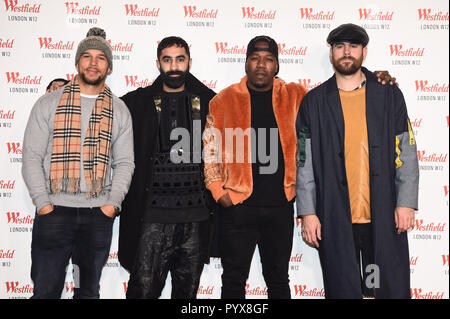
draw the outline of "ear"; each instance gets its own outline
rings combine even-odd
[[[189,69],[193,68],[192,67],[192,58],[190,58],[189,61]]]
[[[159,60],[156,60],[156,65],[159,71],[161,70],[161,66]]]
[[[366,45],[363,49],[363,58],[365,61],[368,51],[368,49]]]

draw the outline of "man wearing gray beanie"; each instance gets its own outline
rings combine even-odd
[[[105,83],[107,75],[112,71],[112,50],[102,29],[92,28],[80,43],[76,52],[75,63],[78,74],[65,86],[38,99],[31,112],[24,136],[22,174],[36,209],[31,246],[31,277],[34,283],[33,298],[61,298],[69,258],[73,263],[74,299],[99,299],[99,282],[102,270],[109,254],[114,220],[119,211],[130,184],[134,168],[133,138],[130,112],[124,103],[114,95]]]
[[[88,32],[85,39],[84,39],[79,43],[75,57],[75,65],[77,65],[80,59],[82,53],[90,49],[94,49],[102,51],[105,55],[108,62],[110,71],[112,71],[113,67],[112,58],[112,49],[109,42],[106,39],[106,34],[104,30],[96,27],[92,27]]]

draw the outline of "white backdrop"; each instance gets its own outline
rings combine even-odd
[[[386,70],[396,77],[405,96],[417,143],[421,170],[419,208],[415,228],[409,233],[411,262],[411,292],[413,298],[449,298],[448,203],[448,113],[449,9],[447,0],[375,1],[290,0],[286,1],[252,0],[219,1],[205,0],[184,1],[108,0],[78,1],[46,0],[1,0],[0,5],[0,289],[0,298],[28,298],[32,295],[33,284],[30,278],[30,248],[34,209],[21,176],[21,160],[23,133],[30,111],[35,101],[43,94],[49,81],[57,77],[70,78],[75,74],[74,57],[78,44],[92,25],[104,28],[114,51],[114,71],[106,81],[118,97],[140,86],[150,85],[159,73],[155,64],[157,42],[168,35],[180,35],[190,44],[193,61],[191,72],[216,92],[239,80],[244,74],[245,51],[248,41],[256,35],[269,35],[278,42],[280,51],[280,77],[289,82],[300,82],[309,89],[320,84],[332,75],[325,38],[331,30],[342,23],[352,22],[366,28],[370,37],[368,58],[365,64],[369,69]],[[297,221],[289,273],[293,298],[323,298],[323,284],[317,252],[302,242]],[[116,219],[110,257],[103,271],[101,282],[101,298],[124,298],[129,275],[119,264],[117,256],[118,228],[121,219]],[[212,259],[210,264],[205,266],[197,298],[220,298],[222,268],[219,259]],[[247,286],[247,298],[267,298],[267,289],[261,274],[259,256],[256,251]],[[73,279],[69,269],[62,298],[70,298],[73,293]],[[170,285],[166,285],[162,298],[170,298]]]

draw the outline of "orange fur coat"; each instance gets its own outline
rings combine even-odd
[[[226,88],[217,94],[210,102],[209,112],[203,138],[204,143],[205,185],[211,192],[216,201],[228,192],[234,205],[241,203],[251,195],[253,188],[250,139],[250,134],[245,137],[243,145],[239,146],[238,138],[227,139],[230,130],[248,132],[251,124],[251,108],[250,95],[246,85],[248,77],[244,76],[241,81]],[[282,147],[285,165],[284,187],[286,198],[290,201],[296,196],[296,190],[297,148],[296,119],[301,101],[307,91],[303,86],[295,83],[287,83],[275,77],[273,87],[273,107]]]

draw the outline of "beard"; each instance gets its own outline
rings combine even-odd
[[[88,79],[83,72],[79,72],[80,79],[85,83],[89,85],[96,86],[100,85],[101,84],[105,81],[106,77],[106,73],[105,75],[100,75],[97,79],[91,80]]]
[[[332,59],[332,64],[336,71],[341,74],[344,75],[352,75],[356,73],[361,67],[364,59],[362,54],[361,57],[357,59],[358,58],[348,57],[344,57],[337,60],[335,60],[333,56]],[[349,59],[353,61],[351,62],[346,62],[341,64],[341,61],[345,59]]]
[[[189,72],[189,66],[188,68],[185,72],[181,71],[173,71],[163,72],[161,69],[160,71],[163,81],[169,88],[173,89],[177,89],[184,85],[187,73]],[[179,75],[175,77],[171,76],[174,75]]]

